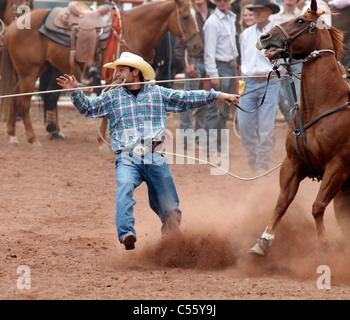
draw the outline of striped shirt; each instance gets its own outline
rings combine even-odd
[[[166,112],[172,112],[177,113],[208,104],[219,98],[219,92],[212,90],[177,91],[157,85],[153,86],[148,84],[143,86],[136,97],[124,87],[109,91],[106,95],[102,94],[96,98],[88,99],[80,88],[69,93],[72,102],[78,111],[86,117],[97,118],[108,118],[108,124],[112,150],[116,154],[126,149],[131,149],[143,140],[145,144],[149,145],[152,140],[162,141],[162,136],[166,126]]]

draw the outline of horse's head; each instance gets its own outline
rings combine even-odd
[[[203,45],[201,40],[196,18],[196,13],[194,9],[194,5],[193,0],[175,0],[176,9],[176,13],[172,18],[173,23],[169,23],[170,32],[176,35],[180,35],[180,37],[186,44],[187,49],[189,54],[198,54],[201,49]]]
[[[320,16],[326,12],[322,11],[317,11],[317,0],[312,0],[310,7],[304,14],[274,27],[269,31],[261,35],[256,45],[259,50],[265,49],[265,55],[268,59],[273,60],[290,57],[298,59],[304,58],[315,50],[328,49],[339,50],[340,34],[336,34],[335,29],[330,27],[325,24]],[[330,41],[330,47],[320,47],[321,45],[320,38],[316,36],[322,34],[324,34],[327,38],[330,34],[333,41]]]

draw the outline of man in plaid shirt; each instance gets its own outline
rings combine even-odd
[[[148,187],[150,205],[162,222],[162,233],[166,234],[178,231],[181,220],[181,214],[178,197],[170,169],[164,157],[159,152],[154,152],[156,147],[163,142],[163,135],[166,125],[166,112],[173,112],[177,113],[202,106],[216,100],[229,104],[238,103],[238,96],[221,92],[200,90],[192,91],[177,91],[156,85],[144,84],[144,80],[152,80],[156,76],[152,67],[140,57],[131,53],[123,52],[119,59],[103,66],[116,69],[116,76],[119,83],[124,82],[126,85],[102,94],[99,97],[89,100],[78,86],[74,76],[64,75],[57,79],[58,84],[65,89],[77,89],[70,92],[70,97],[77,110],[86,117],[104,117],[108,119],[112,150],[117,156],[115,173],[117,185],[116,198],[116,223],[119,241],[129,250],[135,248],[136,236],[134,225],[133,207],[135,203],[133,196],[135,188],[145,181]]]

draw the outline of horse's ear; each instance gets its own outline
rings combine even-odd
[[[312,13],[316,13],[317,11],[317,1],[315,0],[311,0],[310,8],[311,8]]]

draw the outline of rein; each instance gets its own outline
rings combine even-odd
[[[277,68],[278,67],[274,67],[272,71],[270,71],[267,77],[266,81],[266,85],[258,87],[258,88],[251,90],[240,95],[240,96],[244,96],[251,93],[261,89],[264,88],[266,88],[264,92],[264,94],[260,103],[259,106],[252,110],[246,110],[241,107],[236,103],[233,103],[234,106],[242,111],[246,113],[253,113],[259,109],[263,104],[267,93],[267,90],[269,86],[284,80],[285,79],[280,79],[270,84],[269,84],[271,76],[271,75],[273,72],[277,74],[278,78],[280,78]]]

